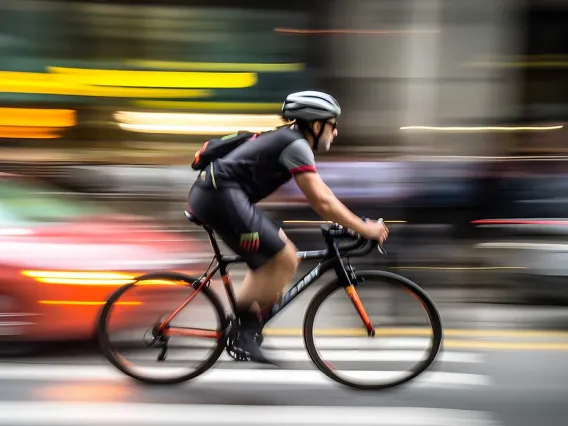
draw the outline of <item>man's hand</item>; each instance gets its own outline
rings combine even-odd
[[[389,230],[383,222],[379,222],[370,220],[367,220],[361,234],[365,239],[372,240],[377,240],[382,245],[384,241],[388,238]]]

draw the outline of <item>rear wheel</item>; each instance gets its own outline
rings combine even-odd
[[[224,314],[224,310],[218,298],[208,286],[203,286],[198,292],[192,286],[196,278],[177,273],[153,273],[139,277],[132,283],[123,286],[114,292],[102,309],[98,325],[98,336],[101,347],[105,356],[114,366],[127,375],[143,382],[157,384],[175,384],[195,378],[211,368],[223,352],[225,345],[224,334],[229,322]],[[162,333],[158,333],[159,325],[189,297],[194,297],[176,316]],[[149,371],[142,370],[152,363]],[[116,339],[112,336],[116,330]],[[143,366],[136,366],[139,361]]]
[[[362,271],[357,274],[358,283],[355,287],[355,292],[375,329],[375,336],[369,336],[360,315],[338,280],[333,281],[318,292],[310,303],[306,312],[303,331],[305,344],[310,358],[323,373],[339,383],[358,389],[377,390],[396,386],[412,380],[426,370],[434,361],[440,349],[443,333],[441,317],[433,302],[419,286],[404,277],[383,271]],[[324,316],[324,301],[330,308],[330,315]],[[324,317],[323,326],[317,326],[316,321],[320,315]],[[400,306],[399,312],[393,314],[393,301]],[[409,362],[410,366],[399,372],[404,362]],[[412,295],[405,304],[401,304],[402,298]],[[331,303],[334,295],[338,297],[336,303]],[[424,346],[422,356],[417,349]],[[395,325],[395,320],[401,320],[401,324]],[[419,324],[422,318],[425,324]]]

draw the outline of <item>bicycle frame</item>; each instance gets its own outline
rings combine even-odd
[[[369,242],[359,238],[356,243],[345,247],[339,247],[331,234],[324,232],[324,238],[327,246],[325,250],[302,251],[297,252],[297,257],[303,260],[321,260],[318,264],[293,285],[285,294],[281,295],[273,307],[261,314],[261,322],[263,326],[276,316],[298,296],[330,269],[335,269],[337,276],[358,313],[370,336],[374,336],[375,330],[356,291],[357,280],[354,272],[350,264],[344,265],[342,258],[349,256],[362,256],[372,251],[374,243],[369,244],[368,248],[360,252],[350,251],[361,247]],[[210,229],[204,227],[208,234],[217,264],[210,270],[211,266],[191,285],[195,290],[160,326],[158,331],[167,335],[172,335],[192,337],[221,338],[222,332],[167,326],[173,319],[199,292],[203,286],[207,285],[216,273],[220,272],[226,293],[232,308],[235,312],[237,305],[237,300],[228,270],[229,265],[244,262],[240,256],[234,255],[222,255],[213,233]]]

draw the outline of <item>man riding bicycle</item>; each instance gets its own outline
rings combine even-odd
[[[189,208],[198,219],[215,231],[232,250],[241,256],[249,268],[238,295],[237,321],[230,349],[240,360],[271,363],[261,352],[262,332],[259,319],[260,313],[271,308],[298,268],[300,260],[296,256],[297,248],[287,237],[284,231],[267,218],[255,204],[270,195],[293,177],[313,209],[325,220],[338,223],[361,234],[364,238],[384,242],[388,236],[388,228],[382,223],[363,220],[354,214],[338,200],[316,171],[314,152],[327,152],[337,134],[337,120],[341,113],[340,105],[333,97],[325,93],[313,91],[303,91],[288,95],[282,106],[282,117],[290,123],[244,143],[224,156],[213,161],[200,173],[190,191],[188,199]]]

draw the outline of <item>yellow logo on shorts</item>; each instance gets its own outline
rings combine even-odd
[[[252,233],[245,233],[241,234],[240,239],[240,248],[248,252],[255,252],[258,250],[260,242],[259,237],[259,232],[254,232]]]

